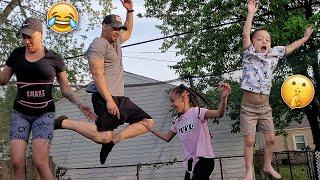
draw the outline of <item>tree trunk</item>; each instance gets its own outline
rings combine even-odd
[[[313,65],[312,64],[314,76],[315,85],[314,83],[315,89],[315,94],[314,98],[310,104],[306,107],[304,109],[310,125],[313,137],[313,139],[315,147],[315,152],[320,153],[320,127],[318,118],[318,116],[320,120],[320,108],[319,106],[320,94],[319,90],[320,86],[320,73],[318,61],[317,56],[315,56],[314,61],[315,61]],[[313,15],[313,11],[311,1],[304,1],[305,5],[304,7],[306,11],[306,19],[308,19]],[[316,153],[315,153],[314,164],[314,168],[316,175],[316,180],[320,180],[320,168],[319,166],[320,162],[320,158],[317,158]],[[310,40],[312,44],[312,39],[310,39]]]
[[[2,12],[1,11],[0,18],[0,25],[4,24],[7,21],[8,17],[10,14],[14,9],[15,8],[18,6],[19,6],[19,0],[13,0],[10,2],[8,2],[8,4]]]

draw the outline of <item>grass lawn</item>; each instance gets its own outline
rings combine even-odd
[[[279,165],[279,171],[282,176],[282,179],[287,180],[308,180],[308,169],[307,165],[301,164],[293,164],[295,165],[291,165],[293,178],[292,177],[290,172],[290,168],[289,165]],[[265,179],[261,176],[260,172],[256,172],[256,180],[263,180]],[[277,170],[276,166],[273,167]]]

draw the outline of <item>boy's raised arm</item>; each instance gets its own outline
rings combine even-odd
[[[243,49],[247,49],[250,45],[251,44],[250,33],[252,25],[253,18],[255,14],[258,9],[258,5],[256,1],[254,0],[248,0],[248,11],[247,18],[245,24],[243,28],[242,39],[243,37]]]
[[[295,50],[299,48],[301,46],[306,42],[308,41],[311,36],[313,31],[312,27],[307,27],[309,28],[306,28],[304,35],[304,37],[296,41],[291,44],[286,46],[286,54],[290,54],[291,53]]]

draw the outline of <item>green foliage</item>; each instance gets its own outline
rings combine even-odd
[[[0,129],[0,133],[1,137],[0,142],[6,141],[8,140],[8,136],[10,120],[11,112],[13,105],[14,100],[16,95],[17,90],[16,86],[13,86],[11,85],[1,89],[5,90],[5,94],[3,99],[1,99],[0,106],[0,115],[1,113],[0,120],[0,125],[1,123]]]
[[[195,76],[200,76],[211,75],[200,79],[196,82],[198,90],[206,91],[211,87],[222,81],[231,83],[233,89],[229,102],[229,115],[235,122],[233,125],[233,133],[239,131],[239,119],[242,91],[239,87],[239,80],[236,75],[232,75],[228,72],[236,72],[242,68],[242,29],[246,18],[247,10],[246,1],[240,0],[232,0],[228,1],[214,0],[209,1],[201,0],[149,0],[144,3],[147,10],[144,16],[148,17],[159,18],[164,22],[158,26],[163,35],[175,34],[189,32],[189,33],[163,41],[162,50],[167,50],[172,47],[178,49],[177,55],[182,55],[184,58],[175,65],[171,66],[181,77],[187,74],[191,74]],[[312,38],[308,43],[293,54],[287,57],[284,61],[280,61],[275,73],[273,88],[271,93],[270,100],[273,110],[273,114],[276,127],[281,131],[293,121],[300,121],[302,117],[302,110],[291,110],[282,102],[280,91],[281,85],[286,75],[294,73],[306,74],[306,69],[308,65],[312,65],[315,74],[319,74],[319,66],[316,55],[320,43],[319,28],[320,20],[319,16],[320,4],[318,1],[303,1],[303,3],[311,3],[303,5],[299,2],[291,0],[280,0],[276,1],[260,0],[261,4],[257,13],[254,18],[253,28],[267,28],[272,37],[272,45],[287,45],[303,37],[305,28],[310,25],[314,27],[314,32]],[[219,98],[213,93],[209,93],[209,97],[215,99]]]
[[[63,98],[62,92],[59,90],[57,89],[59,88],[53,88],[53,93],[52,91],[53,97],[53,98],[55,102]]]

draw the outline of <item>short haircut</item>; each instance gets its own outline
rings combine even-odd
[[[267,31],[267,32],[269,31],[265,28],[260,28],[255,30],[250,34],[250,38],[251,42],[257,32],[262,31]]]

